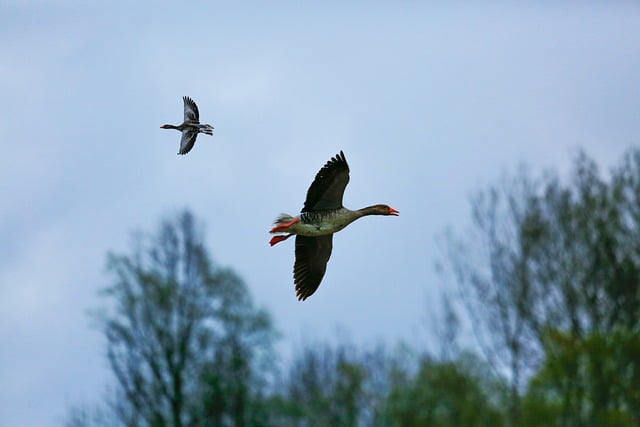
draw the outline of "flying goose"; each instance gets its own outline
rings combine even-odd
[[[345,189],[349,180],[349,167],[342,151],[337,155],[331,158],[317,174],[307,193],[305,203],[300,215],[295,217],[282,213],[275,221],[270,233],[276,234],[270,241],[271,246],[283,241],[296,234],[295,247],[294,280],[297,299],[303,301],[318,289],[326,270],[327,263],[331,255],[333,234],[341,230],[354,221],[366,215],[399,215],[399,211],[386,205],[378,204],[355,210],[350,210],[344,207],[342,202]]]
[[[184,119],[183,123],[177,126],[169,124],[162,125],[161,128],[166,129],[175,129],[182,132],[180,147],[178,154],[183,155],[188,153],[194,146],[198,133],[203,133],[209,135],[213,135],[213,131],[214,127],[208,124],[200,124],[199,119],[199,111],[195,102],[189,96],[183,96],[184,106]]]

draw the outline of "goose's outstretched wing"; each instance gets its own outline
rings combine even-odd
[[[316,237],[296,235],[295,248],[294,279],[296,295],[299,300],[304,300],[315,292],[319,286],[325,273],[328,261],[332,251],[332,234]]]
[[[199,111],[197,106],[195,102],[188,96],[183,96],[184,106],[184,121],[199,122]]]
[[[334,157],[333,157],[321,168],[308,190],[304,206],[301,212],[307,212],[328,209],[336,209],[342,207],[343,194],[349,181],[349,167],[342,151]]]
[[[178,154],[183,155],[188,153],[193,147],[195,143],[198,133],[197,131],[189,129],[182,130],[182,136],[179,150]]]

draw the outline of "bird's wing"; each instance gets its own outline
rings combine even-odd
[[[183,96],[184,106],[184,121],[192,121],[199,122],[199,111],[197,106],[195,102],[188,96]]]
[[[349,167],[342,151],[334,157],[331,158],[317,174],[308,191],[302,212],[327,209],[336,209],[342,207],[343,194],[349,181]]]
[[[186,129],[182,131],[182,136],[181,140],[180,147],[178,154],[183,155],[188,153],[193,147],[197,138],[198,132],[190,129]]]
[[[295,285],[296,295],[299,300],[304,300],[315,292],[320,284],[325,273],[327,264],[331,254],[332,248],[332,234],[316,237],[312,237],[297,235],[295,245],[294,281]]]

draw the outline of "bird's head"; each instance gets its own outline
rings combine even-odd
[[[393,216],[399,216],[399,211],[387,205],[382,204],[378,204],[370,207],[370,214],[376,215]]]

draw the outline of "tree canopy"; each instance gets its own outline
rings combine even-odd
[[[573,426],[632,425],[640,419],[640,358],[636,357],[640,336],[640,151],[630,150],[606,178],[602,176],[595,162],[582,152],[576,156],[570,179],[565,182],[550,172],[535,180],[525,172],[479,192],[473,200],[473,235],[450,235],[448,257],[465,311],[472,320],[483,353],[494,369],[510,386],[509,425],[518,425],[537,418],[533,409],[544,403],[554,416],[545,419],[545,425]]]
[[[112,254],[108,255],[108,269],[114,281],[103,293],[109,302],[98,317],[107,341],[107,359],[116,379],[117,395],[113,401],[115,411],[123,426],[163,426],[248,425],[258,411],[257,398],[263,391],[267,372],[264,368],[272,354],[271,342],[275,335],[268,313],[255,307],[244,283],[234,272],[216,266],[210,259],[204,245],[202,228],[188,211],[162,222],[155,235],[138,234],[134,241],[132,252],[128,255]]]

